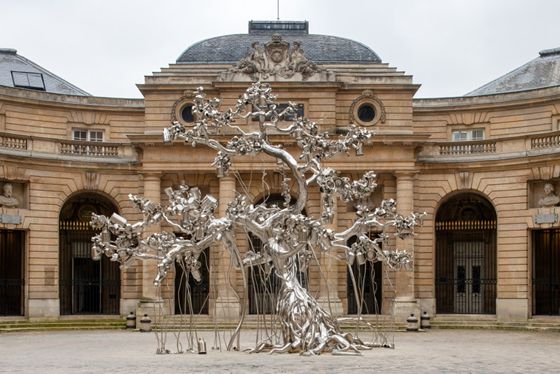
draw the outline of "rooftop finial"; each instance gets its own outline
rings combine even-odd
[[[280,0],[277,0],[277,20],[281,19],[279,17],[279,9],[280,5],[279,7]]]

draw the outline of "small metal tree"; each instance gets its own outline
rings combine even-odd
[[[202,144],[218,151],[214,163],[219,176],[227,175],[232,165],[232,158],[265,154],[272,157],[289,169],[297,190],[296,200],[290,205],[289,178],[283,180],[285,206],[252,205],[247,196],[240,194],[229,204],[225,217],[215,218],[217,200],[209,195],[203,197],[197,187],[180,186],[176,189],[165,189],[169,202],[164,206],[137,196],[129,196],[133,203],[143,214],[143,221],[133,224],[115,213],[111,218],[94,215],[91,224],[102,232],[92,238],[94,255],[98,257],[104,254],[126,266],[134,259],[154,259],[158,261],[158,270],[154,283],[159,287],[175,262],[182,261],[195,279],[199,279],[199,257],[204,248],[221,240],[230,252],[233,264],[242,271],[255,264],[269,264],[280,283],[276,312],[281,324],[281,339],[277,343],[265,338],[252,351],[299,352],[303,354],[319,354],[323,352],[359,354],[359,349],[370,349],[373,345],[342,331],[337,322],[301,284],[297,276],[298,270],[306,268],[314,253],[343,250],[348,264],[381,261],[392,269],[411,268],[411,255],[405,251],[388,249],[391,236],[403,238],[413,235],[413,229],[422,215],[412,213],[408,216],[397,214],[395,200],[385,200],[377,207],[358,203],[366,200],[376,187],[376,176],[371,170],[355,181],[339,176],[335,170],[322,166],[322,161],[339,153],[348,153],[351,149],[361,156],[363,144],[373,135],[368,130],[353,125],[335,141],[328,134],[319,132],[318,126],[304,118],[297,118],[295,105],[291,103],[281,110],[268,84],[253,83],[238,100],[235,107],[221,112],[219,99],[207,100],[202,88],[197,89],[192,110],[196,120],[193,126],[186,127],[177,122],[163,131],[164,142],[180,139],[193,146]],[[347,229],[338,233],[324,226],[333,219],[333,204],[337,195],[344,201],[357,203],[356,219]],[[264,243],[261,251],[239,252],[235,241],[236,228],[242,228]],[[301,214],[308,201],[308,190],[315,185],[321,192],[322,215],[318,220]],[[274,145],[269,138],[279,134],[288,134],[301,151],[297,158],[280,145]],[[143,237],[143,231],[149,225],[165,221],[172,229]],[[250,132],[235,124],[235,119],[258,119],[259,131]],[[228,142],[221,143],[212,136],[235,133]],[[368,233],[374,228],[383,232],[371,239]],[[354,236],[358,239],[349,247],[348,240]]]

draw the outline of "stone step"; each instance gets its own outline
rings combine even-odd
[[[157,321],[153,322],[153,328],[157,331],[182,331],[189,330],[190,322],[188,318],[181,319],[179,316],[168,316],[162,321]],[[364,322],[360,323],[360,330],[374,330],[378,329],[384,331],[402,331],[406,328],[406,323],[397,323],[386,318],[379,320],[368,319],[369,326]],[[203,317],[201,318],[194,318],[192,325],[194,329],[203,330],[234,330],[237,326],[237,322],[222,323],[224,322],[214,323],[208,318]],[[263,322],[252,318],[244,320],[242,329],[256,329],[265,327]],[[354,329],[357,325],[355,321],[342,321],[338,323],[342,329],[348,331]],[[270,326],[269,320],[267,325]]]
[[[108,329],[122,329],[126,327],[126,320],[102,320],[55,320],[33,321],[22,320],[12,321],[0,321],[0,332],[30,331],[53,330],[77,330]]]
[[[479,320],[441,319],[437,318],[431,321],[431,325],[435,328],[446,329],[485,329],[508,330],[529,330],[540,331],[538,330],[547,331],[560,331],[560,321],[528,321],[506,322],[499,322],[495,320]]]

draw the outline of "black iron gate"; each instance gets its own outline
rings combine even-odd
[[[352,266],[352,273],[347,269],[347,300],[348,314],[381,314],[382,302],[382,263],[378,261],[374,263],[367,261],[363,264],[359,265],[356,259]],[[348,240],[348,246],[351,246],[358,238],[354,236]],[[369,235],[372,239],[378,235],[378,233],[370,233]],[[362,299],[362,303],[361,308],[358,302],[356,296]],[[353,274],[356,287],[355,290],[351,275]]]
[[[24,309],[23,305],[24,295],[24,274],[25,232],[20,230],[0,230],[0,316],[15,316],[24,315]]]
[[[61,314],[119,314],[120,306],[120,273],[119,264],[104,256],[98,261],[94,261],[91,256],[91,237],[97,233],[89,227],[89,222],[79,221],[60,221],[60,294]]]
[[[352,272],[354,276],[357,288],[358,296],[362,298],[362,303],[360,311],[356,297],[356,293],[353,284],[350,271],[347,270],[347,284],[348,306],[348,314],[376,314],[380,314],[382,306],[382,262],[377,262],[373,263],[369,261],[359,266],[356,261],[352,266]]]
[[[436,222],[436,275],[435,279],[436,295],[436,313],[483,314],[496,314],[496,274],[497,270],[496,257],[496,221],[448,221],[446,222]]]
[[[183,260],[175,262],[175,314],[208,314],[208,304],[210,280],[208,263],[210,263],[209,258],[210,252],[208,247],[200,254],[199,259],[201,266],[199,270],[200,274],[200,281],[197,281],[190,272],[187,277]]]
[[[532,273],[533,299],[533,315],[560,315],[560,229],[548,229],[546,230],[536,230],[532,232],[533,254],[533,269]]]

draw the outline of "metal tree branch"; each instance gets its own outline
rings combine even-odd
[[[280,111],[269,85],[254,82],[237,101],[235,107],[221,112],[219,99],[207,99],[201,87],[195,94],[193,109],[195,124],[189,127],[176,122],[164,130],[164,141],[182,140],[193,146],[203,144],[217,151],[214,162],[219,177],[231,171],[233,157],[253,157],[263,153],[283,164],[291,174],[297,190],[295,203],[290,205],[287,179],[282,183],[286,202],[284,207],[251,204],[246,196],[238,195],[228,206],[225,218],[214,217],[218,201],[210,195],[202,197],[198,188],[185,186],[165,190],[169,201],[163,206],[137,196],[129,196],[143,215],[143,220],[133,224],[114,213],[110,218],[94,215],[91,224],[102,231],[92,239],[94,256],[106,255],[126,266],[134,259],[157,259],[158,270],[154,283],[159,287],[175,262],[182,261],[194,278],[200,280],[200,255],[205,248],[221,240],[230,252],[233,265],[244,272],[246,268],[259,264],[270,265],[280,283],[276,312],[282,324],[282,341],[277,344],[266,338],[254,348],[253,352],[299,352],[305,354],[318,354],[325,352],[356,354],[374,346],[341,331],[335,318],[322,308],[299,281],[297,273],[307,267],[314,251],[323,252],[344,251],[347,264],[383,261],[391,269],[411,269],[412,257],[407,251],[389,249],[391,237],[404,238],[413,235],[414,226],[420,223],[422,215],[411,213],[408,217],[397,214],[395,200],[385,200],[375,209],[364,203],[376,188],[376,175],[370,170],[357,180],[342,177],[333,169],[322,166],[321,162],[340,153],[355,151],[356,155],[363,155],[363,146],[373,134],[367,130],[352,125],[344,135],[333,141],[328,133],[320,133],[317,125],[303,118],[297,118],[293,102]],[[351,226],[339,233],[323,226],[334,216],[334,200],[338,197],[347,202],[358,202],[357,217]],[[251,251],[241,254],[235,243],[236,228],[242,228],[262,241],[261,251]],[[301,214],[308,203],[308,191],[315,186],[321,192],[322,215],[318,220]],[[297,157],[279,145],[274,145],[270,139],[276,134],[287,134],[301,151]],[[259,131],[249,132],[234,124],[236,120],[249,119],[259,120]],[[148,225],[165,221],[171,229],[142,237]],[[233,134],[224,145],[214,137]],[[372,239],[368,234],[374,229],[382,233]],[[357,236],[356,242],[349,246],[348,240]]]

